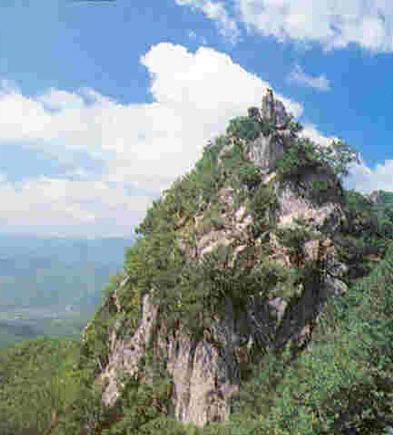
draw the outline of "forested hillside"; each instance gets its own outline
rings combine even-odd
[[[213,424],[202,430],[183,426],[169,419],[160,422],[162,429],[135,429],[105,433],[242,434],[291,434],[344,433],[344,428],[354,428],[360,434],[379,434],[388,433],[386,427],[393,424],[393,383],[392,379],[393,361],[392,344],[393,336],[393,246],[370,274],[351,287],[346,296],[329,304],[315,329],[313,342],[297,361],[279,361],[273,355],[263,367],[255,367],[255,371],[241,394],[233,399],[234,413],[230,422],[224,424]],[[84,422],[101,422],[104,418],[93,392],[84,381],[83,371],[75,371],[75,366],[78,362],[80,342],[43,340],[18,345],[0,352],[0,376],[1,380],[0,397],[0,431],[4,434],[35,433],[42,434],[54,422],[59,425],[52,430],[57,434],[79,433],[77,427]],[[159,411],[144,400],[146,392],[141,392],[140,399],[131,404],[130,415],[138,422],[159,415]],[[137,419],[132,412],[142,412]]]
[[[264,98],[262,109],[250,108],[247,116],[232,119],[225,133],[207,146],[194,169],[177,180],[149,210],[137,230],[137,242],[127,250],[123,270],[107,285],[102,302],[83,333],[81,341],[38,340],[26,342],[0,352],[0,432],[5,434],[183,434],[187,435],[318,434],[386,434],[393,429],[393,216],[392,193],[379,191],[370,195],[344,190],[340,180],[357,154],[341,140],[324,149],[301,135],[302,126],[285,112],[270,90]]]

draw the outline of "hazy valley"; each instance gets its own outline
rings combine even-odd
[[[121,269],[125,248],[130,246],[131,239],[114,238],[92,239],[54,238],[39,238],[31,236],[20,236],[0,235],[0,347],[6,347],[18,341],[39,336],[77,336],[85,325],[101,299],[102,291],[110,276]]]

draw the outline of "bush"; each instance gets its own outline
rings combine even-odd
[[[254,140],[258,137],[261,132],[261,126],[259,122],[255,119],[247,116],[243,116],[232,119],[229,123],[229,125],[227,128],[227,135],[231,135],[236,138],[245,140],[250,141]]]
[[[286,152],[283,156],[276,164],[276,169],[281,177],[290,176],[299,176],[305,167],[320,166],[325,166],[329,167],[335,176],[339,177],[348,175],[348,168],[351,163],[358,160],[358,154],[342,140],[335,140],[328,146],[321,146],[306,138],[298,138],[290,148]]]
[[[296,134],[302,131],[303,129],[303,127],[299,121],[291,120],[288,125],[287,128],[294,134]]]
[[[315,145],[308,139],[298,139],[284,154],[276,163],[276,169],[278,174],[281,178],[288,177],[295,177],[301,175],[305,167],[321,165],[321,161]]]

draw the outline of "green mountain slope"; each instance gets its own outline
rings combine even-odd
[[[340,141],[325,150],[299,135],[302,127],[285,113],[285,107],[268,92],[261,109],[250,108],[247,116],[232,119],[225,134],[208,145],[194,169],[176,181],[150,209],[137,231],[137,242],[127,250],[123,271],[112,278],[100,306],[84,331],[82,342],[61,347],[51,341],[29,342],[0,352],[1,394],[0,414],[5,433],[99,434],[171,434],[200,435],[227,434],[385,434],[393,424],[393,355],[392,351],[393,327],[393,247],[391,194],[382,191],[370,196],[343,190],[339,176],[345,174],[346,166],[354,157],[354,151]],[[39,420],[27,411],[24,421],[20,421],[28,400],[39,402]],[[45,387],[37,400],[37,382]],[[17,372],[28,373],[21,383]],[[56,369],[58,358],[65,362]]]
[[[360,434],[383,434],[388,426],[393,426],[393,338],[393,244],[381,262],[374,269],[370,275],[360,281],[350,289],[345,297],[331,301],[320,319],[309,348],[294,362],[286,366],[274,360],[268,370],[278,370],[273,376],[262,366],[256,369],[257,373],[236,403],[237,413],[233,415],[233,423],[229,425],[232,433],[322,434],[343,433],[347,430]],[[281,377],[275,392],[270,391],[272,377]],[[239,430],[246,422],[250,427],[249,431]]]
[[[365,277],[350,289],[345,297],[331,302],[326,309],[317,326],[312,344],[296,361],[281,361],[272,357],[261,366],[255,367],[253,375],[240,394],[232,399],[233,413],[228,423],[213,423],[202,429],[188,427],[167,418],[156,420],[155,426],[150,424],[151,428],[108,433],[193,434],[315,434],[344,433],[345,428],[351,428],[360,434],[383,434],[392,421],[393,384],[392,380],[393,360],[392,348],[393,314],[393,246],[369,276]],[[10,349],[0,351],[0,429],[2,434],[41,433],[52,424],[53,416],[57,416],[57,425],[52,433],[61,434],[79,433],[77,427],[84,421],[104,422],[105,417],[89,384],[85,384],[83,371],[74,371],[78,358],[78,343],[47,340],[22,344]],[[140,390],[140,401],[135,400],[139,407],[139,412],[152,412],[144,399],[146,391]],[[68,390],[63,390],[66,383]]]

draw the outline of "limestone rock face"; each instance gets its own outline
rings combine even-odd
[[[163,343],[159,343],[160,350],[167,355],[168,361],[167,368],[173,379],[173,391],[174,417],[183,422],[191,422],[201,427],[209,421],[225,421],[229,415],[229,408],[227,400],[230,395],[238,390],[239,378],[238,362],[235,355],[236,343],[236,328],[233,321],[232,305],[228,303],[227,312],[224,319],[216,325],[210,331],[206,331],[203,339],[195,343],[185,332],[180,329],[170,339],[168,346]],[[214,344],[219,343],[223,345],[219,347]]]
[[[202,428],[208,421],[226,421],[230,411],[228,401],[231,395],[241,389],[241,366],[251,361],[251,355],[259,352],[262,358],[265,350],[282,348],[289,342],[306,343],[312,332],[312,325],[320,314],[327,299],[345,292],[346,287],[341,279],[346,266],[339,262],[331,235],[338,231],[344,214],[340,199],[339,187],[331,173],[322,169],[307,169],[296,184],[290,181],[276,181],[273,164],[291,144],[292,135],[285,127],[287,116],[284,105],[274,99],[273,93],[269,92],[264,98],[260,115],[263,120],[279,128],[266,135],[262,135],[248,145],[247,157],[264,171],[264,182],[273,185],[278,205],[274,217],[277,227],[297,231],[297,220],[302,219],[315,236],[305,244],[297,261],[308,263],[313,262],[321,266],[322,273],[311,277],[301,288],[295,289],[297,296],[290,299],[275,295],[257,294],[249,299],[243,311],[239,313],[230,297],[224,299],[224,307],[220,315],[216,316],[213,326],[205,329],[202,337],[195,341],[180,322],[174,330],[168,331],[164,313],[152,302],[151,293],[145,294],[142,301],[140,322],[136,329],[124,335],[120,333],[121,322],[111,329],[108,360],[99,377],[104,383],[103,402],[108,406],[113,406],[119,397],[122,387],[119,375],[135,377],[142,380],[141,361],[147,349],[152,350],[155,360],[164,361],[173,386],[171,395],[172,407],[167,413],[185,423],[193,423]],[[233,188],[227,187],[220,190],[219,195],[221,226],[210,228],[203,227],[203,213],[195,215],[192,222],[179,227],[179,245],[185,256],[197,261],[218,246],[231,246],[237,254],[250,245],[257,246],[262,241],[253,238],[250,228],[253,220],[244,205],[235,205]],[[295,261],[286,247],[280,245],[277,235],[272,232],[269,236],[270,260],[283,265],[287,268],[296,267]],[[315,181],[327,181],[331,186],[323,198],[315,198],[311,193],[311,184]],[[191,233],[195,239],[192,248],[187,241],[187,236]],[[117,312],[122,307],[114,300]]]
[[[164,358],[166,362],[166,368],[173,381],[173,390],[172,394],[173,404],[173,416],[184,423],[191,422],[198,426],[202,427],[209,421],[224,421],[229,417],[228,397],[239,389],[239,372],[236,354],[239,344],[239,335],[234,320],[233,307],[228,299],[225,317],[210,330],[205,332],[205,337],[196,343],[180,326],[177,330],[169,334],[166,329],[165,316],[159,313],[158,307],[151,305],[149,294],[143,299],[143,314],[139,325],[135,332],[127,338],[118,338],[116,327],[112,332],[110,340],[110,349],[109,362],[100,376],[102,382],[105,386],[103,394],[103,402],[108,406],[112,406],[116,403],[122,388],[121,383],[118,378],[119,374],[137,378],[140,376],[140,361],[149,346],[156,358]],[[158,340],[150,344],[152,328],[155,324]],[[220,347],[216,347],[215,343],[221,343]]]
[[[280,137],[264,136],[262,135],[256,139],[256,140],[249,144],[247,157],[253,162],[255,163],[265,171],[269,171],[277,160],[284,154],[285,148],[284,142]]]
[[[276,128],[269,133],[263,134],[248,145],[247,152],[247,157],[262,169],[267,172],[274,169],[275,162],[282,156],[285,151],[291,144],[293,140],[293,135],[286,127],[289,116],[286,111],[285,107],[281,101],[275,99],[272,92],[269,89],[267,93],[263,98],[260,116],[261,122]]]
[[[275,187],[279,205],[277,213],[277,226],[282,227],[290,225],[297,219],[305,219],[314,229],[329,233],[334,232],[339,228],[340,222],[344,215],[340,200],[340,193],[337,189],[335,183],[332,178],[319,177],[317,172],[314,172],[314,176],[310,178],[310,173],[304,171],[299,182],[295,183],[291,182],[277,183]],[[311,192],[311,184],[322,179],[327,180],[333,184],[333,189],[328,190],[318,196]]]
[[[142,306],[142,317],[140,323],[132,336],[125,339],[119,338],[118,334],[120,325],[115,325],[115,327],[111,332],[109,340],[109,354],[108,363],[100,376],[101,379],[106,386],[103,393],[102,399],[105,405],[113,405],[116,401],[119,395],[119,388],[118,375],[123,373],[130,377],[138,377],[139,371],[140,363],[149,345],[151,337],[157,316],[158,307],[151,304],[151,294],[146,294],[143,299]]]
[[[266,122],[280,128],[285,125],[286,120],[288,116],[284,104],[280,101],[275,99],[272,90],[268,89],[266,94],[263,98],[262,101],[261,118]]]

